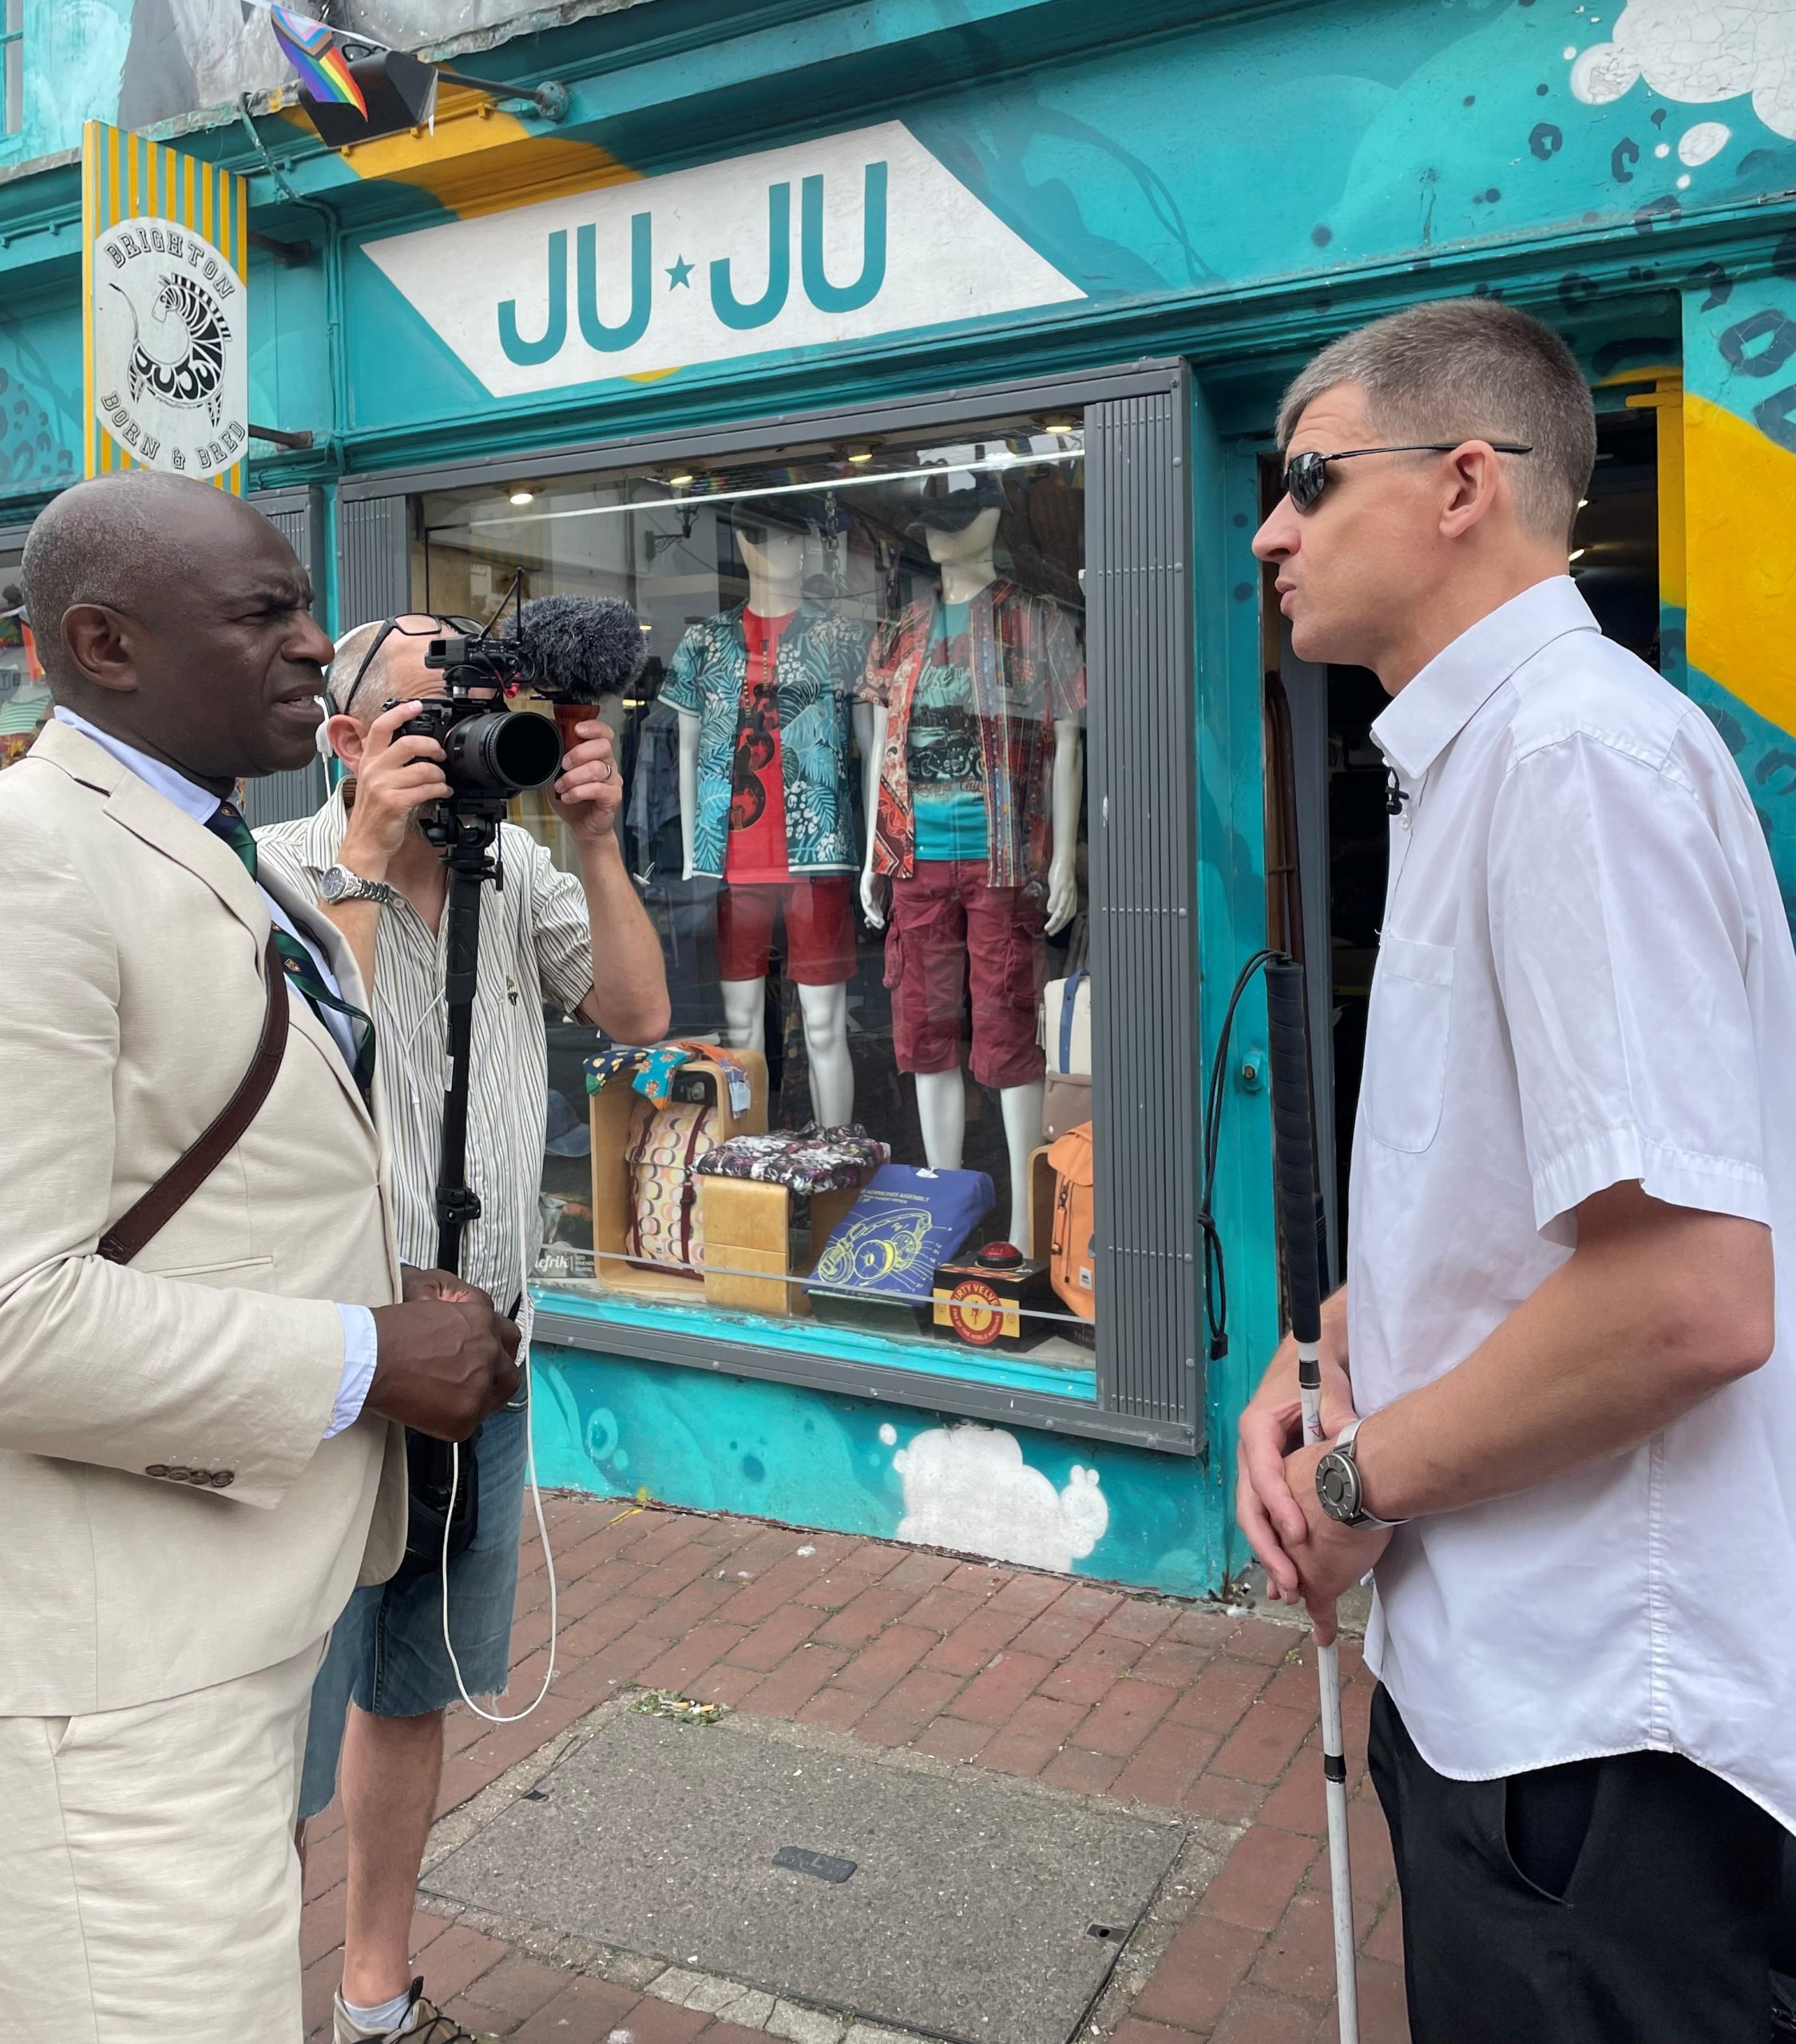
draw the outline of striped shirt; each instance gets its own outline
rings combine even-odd
[[[539,1202],[549,1101],[545,1004],[571,1016],[590,991],[593,979],[588,905],[578,879],[557,869],[548,851],[520,826],[502,825],[498,850],[505,884],[482,889],[478,982],[473,1020],[467,1147],[468,1182],[481,1201],[482,1214],[463,1234],[461,1274],[489,1293],[502,1313],[521,1296],[542,1241]],[[388,1147],[402,1258],[419,1268],[435,1266],[438,1229],[434,1205],[448,1064],[445,983],[447,913],[434,934],[404,897],[381,910],[377,933],[373,1011],[377,1034],[375,1113]],[[320,902],[323,873],[335,862],[347,820],[341,790],[313,816],[257,830],[260,858],[296,891]]]

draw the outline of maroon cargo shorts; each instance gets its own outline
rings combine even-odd
[[[959,1061],[963,1009],[970,986],[972,1020],[971,1071],[979,1083],[1000,1089],[1041,1080],[1046,1064],[1037,1040],[1037,1005],[1045,972],[1044,913],[1040,894],[1029,889],[990,885],[985,861],[917,862],[911,877],[894,876],[884,980],[892,996],[895,1059],[900,1071],[917,1075],[954,1070]]]

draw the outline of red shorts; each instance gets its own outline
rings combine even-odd
[[[901,1072],[929,1074],[953,1070],[959,1061],[962,1016],[970,984],[972,1022],[971,1071],[978,1082],[997,1089],[1029,1083],[1043,1078],[1046,1061],[1037,1040],[1037,1004],[1044,975],[1044,913],[1040,895],[1024,888],[991,886],[985,862],[916,862],[913,877],[892,878],[890,927],[886,951],[886,983],[892,994],[895,1059]]]
[[[783,915],[786,947],[785,976],[797,984],[835,985],[850,980],[855,969],[855,940],[851,914],[853,883],[846,877],[722,886],[717,897],[718,976],[725,982],[762,979],[769,970],[776,920]]]

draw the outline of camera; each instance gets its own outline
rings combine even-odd
[[[512,711],[471,695],[451,679],[451,694],[424,700],[418,715],[406,722],[395,735],[422,735],[434,739],[443,747],[445,775],[454,794],[505,797],[547,785],[558,773],[562,755],[560,739],[553,720],[529,711]],[[434,666],[437,646],[457,641],[433,641],[426,661]]]

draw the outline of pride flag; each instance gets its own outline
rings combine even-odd
[[[305,92],[315,100],[355,105],[366,119],[367,112],[365,99],[331,28],[325,23],[272,3],[267,8],[276,42]]]

